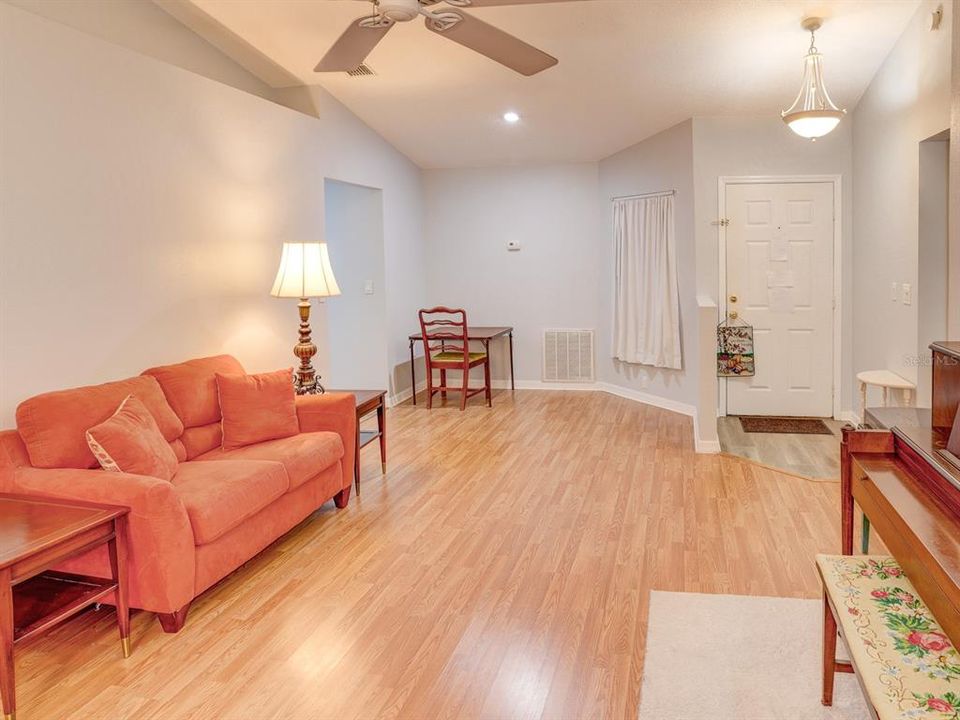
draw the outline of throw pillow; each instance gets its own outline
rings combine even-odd
[[[250,375],[226,375],[218,373],[216,377],[222,418],[222,448],[227,450],[269,440],[291,436],[299,433],[299,424],[296,411],[292,368],[273,372]]]
[[[86,431],[86,439],[90,449],[104,470],[156,477],[170,481],[178,467],[176,454],[161,432],[156,421],[143,402],[133,395],[128,395],[111,417]]]

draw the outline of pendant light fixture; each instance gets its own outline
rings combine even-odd
[[[846,114],[845,110],[838,109],[829,96],[823,83],[822,57],[815,45],[815,31],[821,27],[822,19],[815,17],[803,19],[801,26],[811,34],[810,48],[804,59],[804,69],[801,87],[798,95],[792,106],[781,114],[784,121],[796,134],[814,141],[832,131]]]

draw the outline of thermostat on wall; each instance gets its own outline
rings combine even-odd
[[[518,251],[522,248],[519,240],[508,240],[506,244],[508,251]]]

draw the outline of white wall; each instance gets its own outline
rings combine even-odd
[[[405,334],[412,313],[425,301],[424,252],[421,233],[422,191],[419,169],[330,97],[316,90],[317,120],[4,4],[0,4],[0,271],[0,424],[9,426],[17,402],[37,392],[127,376],[152,365],[215,352],[232,351],[253,371],[293,364],[296,318],[293,303],[268,296],[282,240],[322,238],[324,226],[323,185],[325,177],[383,189],[384,250],[390,366],[403,362],[406,352]]]
[[[325,227],[331,262],[342,295],[327,300],[322,306],[329,340],[325,347],[329,374],[323,381],[326,387],[362,389],[383,387],[389,376],[388,363],[388,334],[384,286],[383,207],[381,190],[327,179],[325,183]]]
[[[598,175],[596,163],[542,166],[424,171],[429,281],[428,303],[466,308],[470,325],[512,325],[515,329],[515,369],[517,382],[541,380],[541,341],[543,328],[596,328],[598,317],[598,262],[596,204]],[[493,380],[505,380],[509,377],[505,348],[491,348]],[[510,253],[505,246],[509,239],[521,241],[522,250]],[[416,315],[409,316],[408,324],[416,330]]]
[[[924,1],[869,86],[853,114],[854,235],[853,262],[854,313],[853,332],[853,371],[888,368],[916,382],[919,372],[929,372],[929,368],[918,368],[914,360],[918,344],[918,305],[890,301],[890,283],[910,283],[914,288],[925,280],[918,275],[919,143],[950,126],[950,88],[952,3],[943,3],[945,17],[940,31],[929,31],[929,12],[940,3]]]
[[[851,124],[847,118],[830,134],[815,142],[803,139],[791,131],[775,113],[761,117],[700,117],[693,120],[694,172],[696,185],[695,224],[698,292],[717,301],[722,313],[724,305],[723,298],[718,297],[719,268],[718,245],[719,229],[715,223],[723,214],[718,205],[718,181],[721,176],[841,175],[842,189],[842,341],[840,350],[842,363],[841,412],[852,408],[852,252],[853,242],[852,211],[853,201]]]
[[[599,208],[602,232],[599,253],[601,267],[599,366],[601,380],[625,388],[648,393],[693,407],[697,405],[699,343],[698,339],[695,276],[696,263],[693,226],[694,196],[692,122],[687,120],[601,161],[599,167]],[[614,281],[614,253],[611,197],[675,189],[675,217],[676,251],[679,281],[681,334],[683,370],[670,370],[623,363],[611,357]]]

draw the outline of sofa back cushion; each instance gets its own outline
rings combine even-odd
[[[86,438],[88,445],[103,469],[109,472],[118,472],[155,477],[170,481],[178,468],[178,459],[174,451],[162,435],[152,415],[143,403],[135,395],[129,395],[111,417],[87,431]]]
[[[209,424],[185,429],[184,433],[181,438],[186,454],[186,459],[191,460],[209,451],[222,447],[222,430],[220,421]]]
[[[114,382],[47,393],[30,398],[19,405],[16,411],[17,429],[26,447],[32,467],[89,469],[99,465],[87,443],[85,435],[87,430],[110,417],[128,395],[135,395],[146,407],[155,420],[162,435],[170,443],[183,433],[183,424],[167,402],[158,382],[152,377],[140,376]]]
[[[217,393],[216,374],[243,374],[244,370],[241,364],[233,357],[228,354],[190,360],[176,364],[157,367],[146,370],[143,374],[157,379],[169,404],[182,422],[186,429],[218,423],[221,419],[220,407]],[[201,452],[212,449],[214,445]],[[188,444],[188,455],[191,455]]]

